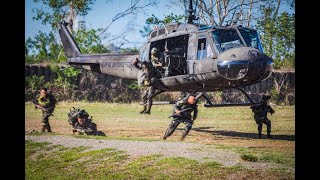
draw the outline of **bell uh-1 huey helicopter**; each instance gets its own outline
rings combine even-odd
[[[65,53],[68,58],[69,65],[97,72],[128,79],[141,80],[142,71],[135,67],[131,62],[137,58],[141,61],[150,62],[151,56],[151,49],[156,47],[159,52],[163,52],[162,64],[163,66],[162,77],[157,79],[152,85],[156,92],[147,98],[152,98],[158,94],[164,92],[174,91],[189,92],[208,92],[219,91],[231,88],[239,89],[249,99],[250,103],[234,104],[213,104],[206,96],[202,96],[210,103],[205,104],[205,107],[235,106],[259,104],[261,102],[254,102],[245,91],[244,87],[254,84],[267,78],[271,75],[273,60],[263,52],[262,46],[256,30],[236,25],[224,26],[209,26],[192,23],[196,19],[192,9],[192,1],[190,0],[189,7],[188,23],[173,23],[167,24],[162,28],[155,29],[149,33],[147,43],[142,46],[138,54],[82,54],[69,31],[65,22],[60,23],[59,33],[61,38]]]

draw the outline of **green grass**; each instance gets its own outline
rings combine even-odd
[[[248,161],[257,162],[258,161],[258,157],[254,155],[250,154],[242,154],[240,157],[244,160]]]
[[[225,167],[218,163],[214,162],[210,162],[200,163],[194,160],[180,157],[164,157],[158,154],[149,155],[133,159],[128,158],[128,156],[121,151],[114,149],[91,150],[85,147],[69,148],[45,143],[41,143],[29,141],[25,141],[26,149],[25,161],[26,179],[214,179],[223,179],[240,174],[245,174],[249,178],[276,179],[280,178],[287,179],[294,179],[293,175],[288,173],[273,171],[257,171],[247,170],[239,166]]]
[[[272,135],[277,139],[273,140],[257,138],[257,126],[254,120],[253,115],[249,107],[237,107],[205,108],[199,105],[199,113],[191,131],[186,140],[188,142],[212,145],[218,148],[236,152],[240,157],[251,156],[259,162],[266,162],[277,163],[283,166],[277,168],[252,171],[240,166],[225,167],[216,162],[208,162],[200,163],[193,160],[177,157],[164,157],[160,155],[153,155],[132,159],[122,152],[114,149],[92,151],[83,147],[75,148],[69,148],[49,145],[48,143],[36,143],[26,140],[26,179],[64,179],[229,179],[268,179],[294,179],[294,174],[287,173],[287,169],[295,167],[295,106],[273,107],[277,113],[268,116],[272,123]],[[142,115],[138,113],[142,107],[136,103],[128,104],[73,102],[59,102],[56,107],[54,117],[50,117],[49,121],[54,132],[53,135],[61,134],[78,138],[152,141],[159,141],[171,121],[168,117],[172,111],[172,105],[165,105],[153,106],[151,115]],[[106,133],[107,137],[95,136],[78,136],[72,135],[67,119],[67,115],[72,107],[84,109],[90,114],[100,130]],[[39,130],[41,126],[41,111],[35,109],[28,101],[25,105],[25,128],[28,133],[31,129]],[[181,133],[180,129],[185,128],[182,123],[167,141],[179,141]],[[32,133],[32,135],[44,135],[40,133]],[[266,129],[263,125],[263,135]]]
[[[252,162],[262,161],[276,163],[282,164],[288,167],[294,168],[295,166],[295,154],[291,152],[291,153],[286,152],[282,153],[283,152],[277,152],[276,150],[272,149],[262,148],[264,149],[258,148],[250,148],[242,147],[230,146],[219,145],[217,148],[229,150],[239,153],[241,158],[248,161],[254,161]]]

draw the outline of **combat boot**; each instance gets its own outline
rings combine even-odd
[[[147,108],[147,110],[143,113],[146,114],[150,114],[150,112],[152,104],[150,103],[148,103]]]
[[[47,130],[48,132],[52,132],[51,129],[50,125],[47,125]]]
[[[43,125],[41,131],[42,133],[45,132],[46,127],[47,126]]]
[[[267,138],[273,139],[271,138],[273,138],[270,133],[272,132],[268,131],[267,134]]]
[[[189,131],[185,131],[180,139],[181,141],[185,140],[186,137]]]
[[[146,109],[146,106],[144,106],[143,110],[139,112],[141,114],[145,113]]]
[[[258,138],[261,138],[262,136],[262,124],[258,124]]]
[[[163,138],[161,139],[166,140],[167,138],[167,136],[163,136]]]

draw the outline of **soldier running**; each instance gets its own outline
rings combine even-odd
[[[185,124],[186,124],[185,129],[182,135],[181,140],[184,140],[187,135],[191,129],[195,119],[197,118],[198,109],[197,108],[197,100],[195,96],[193,95],[188,94],[183,98],[176,103],[173,108],[173,115],[169,116],[174,118],[173,119],[165,133],[164,137],[163,135],[163,140],[165,140],[174,132],[177,127],[181,122]],[[191,114],[193,111],[193,117]]]
[[[42,88],[40,91],[40,94],[37,95],[33,101],[34,105],[35,103],[35,108],[41,109],[42,111],[42,127],[41,132],[45,132],[46,129],[47,131],[48,132],[52,132],[51,129],[49,122],[49,115],[50,117],[53,113],[57,102],[55,98],[52,94],[50,94],[46,88]]]
[[[249,108],[251,108],[253,113],[254,113],[254,118],[258,126],[258,137],[261,138],[262,136],[262,129],[263,123],[266,124],[267,128],[267,136],[268,138],[272,138],[271,134],[271,122],[267,117],[267,115],[268,111],[271,115],[275,112],[267,102],[272,97],[269,95],[263,95],[262,100],[262,104],[254,105]]]

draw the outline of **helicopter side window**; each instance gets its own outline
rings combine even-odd
[[[142,48],[141,49],[139,53],[140,61],[147,61],[148,53],[146,46],[145,46]]]
[[[207,55],[206,48],[206,38],[202,38],[198,40],[198,44],[197,57],[198,60],[205,59]]]

